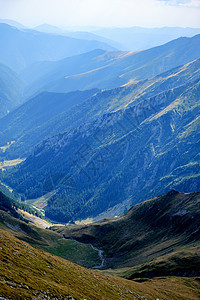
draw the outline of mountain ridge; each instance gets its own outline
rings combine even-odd
[[[95,88],[106,89],[116,88],[127,83],[151,78],[173,68],[190,62],[198,58],[200,52],[199,45],[200,35],[197,35],[191,38],[179,38],[163,45],[141,51],[133,52],[107,52],[98,56],[92,60],[87,60],[87,53],[85,56],[87,63],[91,68],[85,69],[83,62],[78,65],[79,69],[75,68],[76,72],[68,72],[67,64],[64,70],[65,61],[63,63],[62,70],[63,74],[59,77],[53,69],[41,78],[40,79],[39,85],[41,89],[53,92],[67,92],[79,89],[80,90]],[[33,66],[33,73],[37,73],[37,68],[40,69],[40,64]],[[37,84],[31,84],[27,87],[31,90],[36,88]],[[50,64],[46,62],[45,68],[52,68],[52,63]],[[25,70],[27,74],[32,73],[32,68]],[[56,63],[59,65],[63,61]],[[72,61],[76,58],[71,57]],[[94,62],[94,68],[91,67]],[[113,60],[111,59],[113,54]]]
[[[15,184],[19,193],[26,193],[26,197],[33,198],[40,197],[46,190],[46,193],[55,189],[50,182],[51,177],[55,180],[56,194],[49,200],[45,210],[48,217],[64,222],[81,218],[94,217],[112,207],[130,199],[132,205],[149,197],[154,196],[173,188],[177,188],[184,192],[199,190],[199,174],[198,170],[199,162],[198,155],[199,139],[198,130],[194,131],[194,128],[199,128],[199,120],[198,116],[199,106],[199,76],[195,80],[173,89],[172,85],[170,90],[156,94],[148,99],[142,97],[134,100],[127,109],[115,111],[103,115],[92,122],[84,123],[71,131],[50,138],[38,145],[30,156],[12,172],[4,172],[4,178],[9,186]],[[19,184],[19,178],[24,183]],[[161,75],[161,85],[163,83]],[[68,190],[71,185],[72,190]]]
[[[2,130],[0,137],[0,142],[2,146],[13,141],[15,141],[4,154],[9,158],[9,152],[11,149],[15,156],[25,154],[33,146],[49,135],[42,135],[44,132],[51,131],[51,135],[56,135],[56,133],[70,130],[80,126],[80,125],[94,120],[106,113],[111,113],[118,110],[127,108],[132,106],[139,102],[159,94],[167,92],[168,89],[176,89],[177,87],[193,81],[200,78],[200,58],[194,61],[161,74],[149,80],[140,81],[136,83],[126,85],[115,89],[99,91],[94,89],[94,95],[92,96],[93,91],[72,92],[66,95],[66,101],[74,94],[75,103],[82,102],[76,106],[73,106],[68,110],[63,109],[63,113],[56,117],[56,113],[57,109],[54,110],[55,118],[47,121],[49,123],[40,124],[40,127],[36,127],[35,118],[32,121],[32,115],[28,111],[30,104],[33,110],[33,111],[38,110],[36,106],[39,99],[44,103],[48,102],[48,94],[50,99],[54,97],[55,104],[60,94],[51,93],[41,94],[31,99],[15,111],[0,121],[0,126]],[[31,123],[32,129],[27,132],[27,124]],[[35,136],[37,138],[37,143],[34,139],[30,140],[29,135]],[[82,98],[85,93],[86,96],[85,101],[79,101],[78,98]],[[19,137],[19,132],[21,132],[20,142],[21,146],[17,146]],[[23,144],[26,148],[22,150],[19,149]],[[33,133],[37,129],[37,134]],[[42,94],[45,96],[43,100]],[[11,124],[15,124],[14,128]],[[95,95],[95,91],[98,93]],[[28,123],[26,120],[28,117]],[[40,140],[38,138],[41,136]]]
[[[178,265],[170,268],[160,267],[157,273],[153,273],[153,265],[156,272],[156,260],[160,260],[163,263],[170,253],[170,258],[176,256],[184,260],[184,254],[179,256],[177,253],[185,252],[185,257],[192,251],[191,262],[196,259],[199,260],[198,250],[199,244],[199,233],[200,216],[199,212],[200,192],[192,193],[182,193],[172,190],[165,194],[145,201],[134,206],[124,215],[118,218],[101,220],[88,225],[53,226],[52,229],[64,235],[66,239],[72,239],[85,243],[91,243],[97,247],[104,251],[104,270],[116,272],[122,272],[129,274],[129,278],[139,278],[146,277],[151,278],[157,276],[188,276],[193,273],[193,276],[199,276],[198,264],[184,265],[181,274],[181,269]],[[148,264],[152,265],[152,271],[148,270]],[[142,267],[146,265],[144,272],[142,272]],[[130,272],[132,267],[132,277]],[[142,274],[139,275],[139,269]]]
[[[73,38],[63,36],[47,34],[28,29],[17,28],[4,23],[0,23],[0,37],[2,41],[2,45],[0,53],[0,61],[4,63],[14,70],[17,71],[21,70],[32,63],[37,61],[46,60],[55,60],[64,58],[73,54],[78,54],[92,50],[98,48],[102,48],[108,50],[113,50],[114,48],[104,43],[96,41],[80,40]]]

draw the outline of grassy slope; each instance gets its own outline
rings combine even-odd
[[[193,300],[198,299],[200,295],[199,290],[200,286],[200,282],[198,278],[192,278],[188,279],[182,278],[159,279],[146,282],[141,284],[123,279],[101,274],[93,271],[87,270],[77,265],[75,265],[62,259],[34,248],[24,242],[20,241],[5,231],[0,230],[0,254],[1,258],[0,267],[0,296],[5,297],[11,297],[17,299],[31,299],[46,298],[51,299],[55,298],[64,299],[71,299],[70,297],[77,299],[132,299],[170,299]]]
[[[199,45],[200,35],[197,35],[192,38],[179,38],[163,45],[135,53],[131,52],[127,55],[103,67],[95,69],[89,72],[66,77],[54,82],[54,84],[51,83],[44,88],[49,91],[57,91],[70,88],[71,90],[80,89],[88,89],[96,87],[104,89],[107,88],[112,88],[120,86],[132,80],[141,80],[155,76],[170,69],[189,62],[199,57]]]
[[[153,278],[159,276],[176,276],[193,277],[199,274],[200,258],[200,243],[196,244],[191,244],[186,246],[180,247],[173,249],[169,249],[169,252],[173,252],[168,254],[162,254],[162,251],[157,253],[157,258],[153,259],[152,260],[148,258],[149,262],[142,264],[137,265],[134,267],[130,267],[114,269],[108,269],[101,272],[108,274],[122,277],[128,279],[132,279],[141,282],[145,280],[145,278]]]
[[[53,227],[59,232],[62,232],[66,238],[72,237],[82,242],[91,242],[97,247],[105,251],[106,259],[105,268],[116,268],[138,267],[132,270],[132,274],[135,273],[134,277],[151,277],[159,275],[193,275],[199,273],[200,254],[199,250],[200,246],[199,239],[200,234],[199,230],[200,220],[200,213],[199,209],[200,199],[200,193],[191,193],[189,194],[168,192],[170,193],[160,196],[136,205],[123,216],[117,219],[106,219],[89,225],[79,226]],[[126,272],[125,268],[122,273]],[[153,264],[149,264],[152,260]],[[126,276],[130,277],[130,273]]]
[[[64,239],[61,235],[47,229],[43,229],[35,226],[29,223],[28,224],[20,220],[13,217],[9,214],[0,210],[0,228],[6,231],[19,239],[27,242],[33,246],[44,250],[58,256],[62,257],[85,267],[91,267],[100,264],[98,253],[94,250],[88,245],[81,244],[74,241]]]

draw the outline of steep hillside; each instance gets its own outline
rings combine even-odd
[[[4,149],[0,152],[2,157],[8,157],[8,152],[11,151],[15,158],[18,154],[19,148],[20,146],[20,154],[24,157],[31,152],[33,146],[52,135],[66,129],[65,125],[66,121],[63,115],[73,107],[83,102],[98,92],[97,88],[89,91],[79,91],[68,93],[52,93],[44,92],[34,97],[27,101],[0,121],[0,126],[1,130],[0,137],[0,146],[5,146],[15,140],[5,151]]]
[[[101,261],[97,250],[93,249],[91,245],[86,245],[79,243],[75,241],[69,240],[64,239],[61,235],[48,229],[52,224],[45,220],[40,212],[31,206],[20,203],[6,196],[0,191],[0,228],[5,231],[11,234],[21,240],[27,242],[31,245],[38,248],[63,258],[71,261],[85,267],[90,268],[101,265]]]
[[[146,93],[150,97],[145,97],[145,91],[132,98],[124,96],[124,104],[125,108],[105,114],[92,122],[87,122],[71,131],[57,135],[44,141],[38,145],[30,156],[16,168],[3,173],[5,182],[30,199],[36,198],[52,191],[54,192],[45,209],[47,216],[55,220],[64,222],[96,217],[100,214],[110,210],[109,216],[121,215],[131,205],[160,194],[174,188],[184,192],[196,191],[200,189],[199,182],[199,103],[200,89],[198,68],[193,68],[196,62],[192,64],[159,77],[149,83]],[[110,102],[119,104],[115,95]],[[71,113],[72,118],[79,119],[76,114]],[[177,83],[182,84],[175,88]],[[190,73],[186,72],[188,66]],[[118,94],[119,90],[113,90]],[[83,116],[86,111],[82,110]],[[129,88],[133,88],[134,93],[134,85]]]
[[[200,77],[200,59],[197,60],[159,75],[151,79],[129,84],[115,89],[100,91],[96,94],[97,90],[92,90],[65,94],[51,93],[43,93],[29,100],[29,101],[0,121],[1,132],[0,137],[0,146],[5,146],[9,142],[9,147],[2,153],[2,157],[6,157],[12,159],[20,157],[23,158],[32,152],[33,147],[44,139],[57,134],[57,133],[67,131],[77,127],[86,122],[90,122],[97,119],[107,113],[133,106],[138,103],[145,103],[144,99],[157,96],[163,98],[164,104],[159,110],[165,107],[168,102],[167,97],[169,97],[169,103],[185,89],[184,84],[189,84]],[[169,95],[173,95],[171,99]],[[14,143],[10,144],[13,140]]]
[[[159,196],[134,206],[123,217],[112,219],[106,219],[89,225],[77,226],[53,227],[53,229],[63,234],[67,239],[72,238],[84,243],[91,243],[103,251],[105,260],[104,269],[113,268],[112,272],[128,278],[136,278],[162,276],[199,276],[200,272],[199,268],[200,258],[200,192],[186,194],[177,192],[173,190],[164,195]]]
[[[54,85],[56,84],[54,83],[65,77],[87,72],[103,67],[121,59],[122,57],[126,56],[127,52],[113,51],[112,52],[106,51],[100,49],[96,49],[96,50],[66,58],[58,61],[45,61],[37,62],[29,66],[23,70],[20,74],[25,81],[27,85],[25,92],[26,95],[32,95],[33,93],[37,93],[43,90],[49,91],[48,90],[47,86]],[[62,86],[58,89],[54,89],[54,91],[61,92],[65,92],[78,89],[78,87],[71,89],[70,86]]]
[[[3,64],[0,64],[0,118],[7,114],[8,112],[23,102],[23,89],[24,85],[22,81],[16,73]]]
[[[79,89],[101,88],[101,89],[118,87],[125,84],[130,81],[135,81],[150,78],[180,65],[185,64],[199,57],[200,49],[200,35],[197,35],[191,38],[180,38],[163,45],[142,51],[136,52],[130,52],[120,59],[115,60],[111,63],[102,67],[100,67],[89,72],[79,73],[75,75],[64,76],[58,80],[44,86],[44,89],[50,91],[60,91],[64,92]]]
[[[69,56],[86,52],[96,49],[113,50],[114,48],[105,43],[100,42],[96,41],[91,41],[71,38],[69,37],[50,34],[41,33],[33,30],[23,29],[18,29],[15,27],[10,26],[6,24],[0,23],[0,37],[1,41],[0,58],[0,62],[3,62],[14,70],[19,71],[31,64],[37,61],[48,60],[58,60]]]
[[[22,211],[20,210],[14,212],[13,206],[8,210],[8,203],[6,207],[2,207],[2,203],[1,201],[0,212],[0,228],[5,231],[19,239],[28,243],[33,246],[55,255],[71,261],[85,267],[90,268],[100,264],[101,262],[97,252],[89,245],[81,244],[75,241],[65,239],[59,234],[48,229],[38,227],[39,225],[39,220],[37,226],[29,220],[22,218]],[[47,226],[48,223],[41,219],[40,223]],[[23,215],[27,216],[27,213],[23,212]],[[3,209],[8,211],[7,212],[1,210]],[[33,220],[34,216],[30,215]]]
[[[149,281],[144,283],[138,283],[119,278],[101,274],[81,267],[32,247],[25,243],[20,241],[1,229],[0,231],[0,256],[1,260],[0,267],[0,296],[5,298],[32,299],[36,297],[43,299],[49,298],[54,299],[118,299],[126,298],[127,299],[154,299],[159,298],[164,300],[169,299],[169,295],[175,299],[188,300],[190,299],[195,300],[199,298],[199,278],[185,279],[169,278]]]

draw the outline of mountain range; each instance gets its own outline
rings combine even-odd
[[[142,51],[136,52],[107,52],[100,50],[63,60],[55,63],[49,62],[45,62],[34,64],[27,68],[20,74],[24,80],[28,80],[27,90],[32,93],[38,90],[54,92],[67,92],[79,89],[80,90],[95,88],[108,89],[118,87],[125,84],[130,81],[136,81],[150,78],[180,65],[185,64],[199,57],[200,47],[199,48],[200,34],[190,38],[179,38],[163,45]]]
[[[164,90],[176,87],[182,84],[193,80],[198,77],[199,71],[199,60],[184,67],[180,67],[160,76],[151,78],[153,74],[148,74],[148,69],[152,71],[156,74],[167,69],[192,60],[198,57],[199,36],[189,39],[179,39],[165,45],[135,54],[124,52],[106,52],[102,50],[95,50],[91,52],[72,57],[56,62],[45,62],[37,63],[20,74],[27,83],[26,91],[30,94],[37,94],[15,111],[0,121],[1,132],[0,137],[0,142],[3,147],[9,142],[16,141],[6,152],[5,155],[12,158],[17,155],[25,157],[32,151],[32,147],[47,137],[79,126],[85,122],[96,119],[103,114],[113,112],[117,109],[121,109],[131,101],[126,99],[137,97],[144,97],[148,98]],[[89,99],[97,90],[95,89],[107,86],[111,87],[117,85],[119,78],[121,83],[125,83],[123,87],[101,91],[96,96]],[[86,90],[85,93],[75,92],[60,96],[60,92],[78,89]],[[182,47],[188,47],[187,55],[181,55]],[[54,82],[62,82],[59,88],[53,89]],[[47,86],[49,82],[49,90],[56,90],[56,92],[41,92],[41,90],[48,91]],[[102,72],[102,77],[98,75],[96,81],[94,73],[98,73]],[[133,77],[135,72],[137,72],[140,80]],[[49,104],[49,108],[44,109],[47,105],[48,99],[52,98]],[[61,101],[65,102],[70,101],[71,105],[61,104]],[[117,79],[112,78],[118,73],[122,74]],[[64,77],[66,70],[72,76]],[[74,87],[70,82],[73,77],[75,78]],[[54,110],[52,109],[59,101],[60,105]],[[91,89],[94,85],[94,90],[87,92],[87,88]],[[157,57],[158,51],[163,54]],[[109,77],[106,81],[104,73]],[[84,94],[86,98],[78,98]],[[52,111],[50,115],[46,115],[48,111]],[[75,100],[70,100],[73,94]],[[63,79],[59,80],[59,76],[63,76]],[[86,82],[80,78],[85,77]],[[169,52],[172,53],[169,60]],[[88,80],[92,83],[88,86]],[[88,98],[88,101],[80,100]],[[20,143],[20,148],[18,145],[18,139]],[[137,65],[133,65],[133,60]],[[145,81],[149,77],[152,79]],[[65,97],[65,101],[60,99]],[[10,156],[10,152],[15,154]],[[131,68],[136,71],[130,71]],[[44,105],[40,105],[41,101]],[[45,113],[46,118],[43,118]],[[80,82],[81,86],[77,83]]]
[[[110,299],[160,299],[195,300],[200,298],[200,254],[200,158],[200,38],[199,29],[183,28],[103,28],[89,32],[74,32],[46,24],[30,29],[12,20],[0,20],[1,47],[0,52],[0,299]]]
[[[1,41],[0,58],[0,62],[4,63],[9,67],[18,72],[26,67],[31,64],[37,61],[47,60],[51,60],[55,61],[66,57],[100,48],[106,50],[113,50],[114,48],[105,43],[97,41],[78,39],[73,38],[69,37],[43,33],[29,29],[23,29],[8,25],[9,24],[0,23],[0,37]]]
[[[74,221],[81,218],[94,218],[112,208],[111,215],[122,214],[130,205],[173,188],[188,192],[199,189],[199,73],[199,59],[190,63],[159,75],[154,78],[112,90],[100,92],[80,104],[69,109],[62,117],[46,123],[42,130],[57,127],[56,123],[63,124],[62,130],[69,128],[66,132],[50,137],[37,145],[31,154],[26,160],[14,169],[5,171],[2,174],[6,183],[12,187],[16,186],[16,190],[28,199],[36,198],[54,190],[55,194],[49,200],[45,209],[46,215],[52,219],[63,222]],[[26,133],[10,146],[5,153],[17,154],[22,156],[25,152],[26,146],[31,147],[27,137],[32,136],[38,125],[33,118],[36,128],[32,131],[30,124]],[[22,131],[25,126],[26,118],[14,116],[13,120],[18,120]],[[12,127],[8,123],[5,127],[5,138],[9,136],[6,130]],[[16,133],[20,129],[15,123]],[[24,120],[24,124],[20,121]]]
[[[191,37],[195,35],[200,33],[200,28],[195,28],[167,27],[149,28],[134,26],[135,27],[119,28],[121,27],[111,28],[102,28],[92,29],[92,32],[105,38],[114,40],[120,44],[123,50],[135,51],[143,49],[151,48],[168,42],[179,37]]]

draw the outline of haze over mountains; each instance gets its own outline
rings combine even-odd
[[[77,89],[104,88],[113,88],[125,84],[129,81],[140,80],[150,78],[179,65],[181,65],[191,61],[199,57],[200,48],[199,46],[200,34],[192,38],[180,38],[164,45],[143,51],[137,52],[111,52],[96,51],[75,57],[69,58],[56,63],[49,62],[39,63],[35,64],[28,68],[21,74],[24,80],[29,79],[28,83],[27,90],[32,92],[36,91],[36,87],[45,90],[53,92],[69,92]],[[42,73],[40,77],[32,83],[29,78],[33,79],[39,74],[41,69],[46,70],[46,74]],[[185,49],[183,53],[183,48]]]
[[[195,35],[200,33],[199,28],[191,28],[171,27],[151,28],[147,28],[135,26],[136,27],[122,28],[102,28],[92,31],[95,33],[106,38],[114,40],[124,46],[123,47],[122,50],[134,50],[134,51],[153,47],[161,45],[179,37],[191,37]]]
[[[113,50],[113,47],[101,42],[95,41],[83,40],[62,36],[50,34],[41,33],[33,30],[24,29],[20,29],[1,23],[0,26],[0,38],[3,46],[0,50],[0,62],[3,62],[15,71],[19,71],[31,64],[37,61],[46,60],[53,60],[53,61],[77,54],[100,48],[107,50]]]

